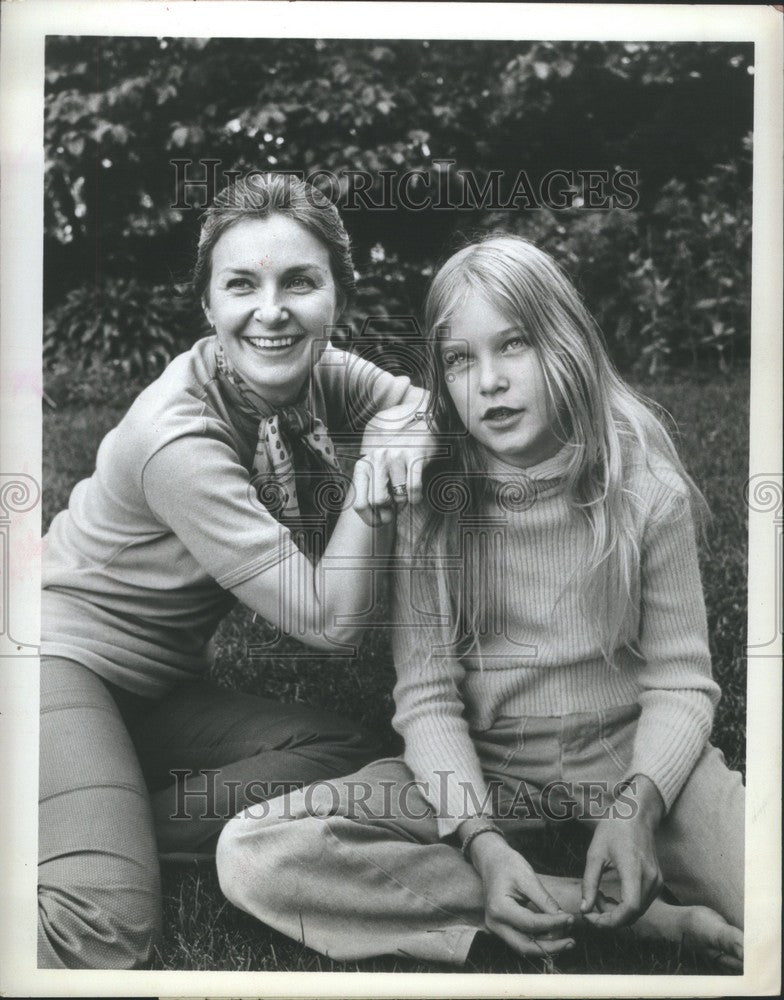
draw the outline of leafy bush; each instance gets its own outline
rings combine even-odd
[[[722,163],[701,181],[693,198],[680,180],[667,183],[650,213],[620,210],[604,212],[574,208],[558,212],[545,208],[518,214],[488,213],[483,224],[465,238],[496,229],[516,231],[551,253],[571,276],[604,333],[613,359],[626,371],[649,376],[676,368],[703,366],[724,370],[748,360],[749,341],[751,242],[751,193],[741,180],[741,166]],[[198,335],[203,322],[179,286],[145,285],[134,279],[113,278],[96,287],[75,289],[46,316],[44,352],[49,366],[66,362],[76,366],[79,379],[91,364],[113,362],[126,375],[154,376]],[[334,337],[383,366],[403,368],[404,344],[415,336],[426,289],[439,260],[406,260],[377,242],[362,262],[356,302],[343,319]]]
[[[460,234],[463,242],[494,230],[516,231],[553,255],[571,277],[605,335],[612,358],[625,371],[649,376],[676,368],[704,366],[723,370],[748,361],[751,272],[751,192],[741,178],[746,164],[718,164],[698,185],[694,196],[689,195],[683,181],[668,181],[649,214],[637,210],[589,211],[579,207],[560,211],[543,208],[510,216],[506,213],[489,213],[475,231]],[[379,245],[373,248],[358,285],[358,302],[347,321],[351,328],[348,336],[362,352],[384,365],[388,346],[404,341],[412,325],[393,317],[421,315],[421,302],[439,261],[405,262]],[[386,328],[380,320],[389,317]]]
[[[64,406],[92,407],[105,405],[127,407],[150,381],[150,374],[129,375],[120,361],[105,361],[95,358],[86,364],[73,363],[61,358],[44,368],[45,401],[54,409]]]
[[[754,47],[749,43],[690,43],[309,39],[221,39],[61,36],[46,40],[45,289],[50,351],[116,358],[134,370],[153,370],[181,343],[181,327],[168,313],[167,281],[177,282],[191,264],[203,194],[190,184],[209,175],[203,160],[213,162],[216,185],[223,186],[226,171],[273,170],[330,171],[347,187],[347,171],[367,171],[370,204],[380,203],[385,173],[398,178],[413,170],[439,190],[440,178],[468,171],[480,189],[493,172],[501,176],[502,203],[521,168],[535,189],[550,170],[637,171],[639,202],[634,211],[521,209],[502,212],[492,223],[525,232],[551,248],[576,278],[622,366],[650,373],[689,362],[727,367],[747,354],[750,161],[743,146],[752,122]],[[458,233],[488,226],[486,209],[377,210],[357,203],[343,212],[363,278],[346,337],[372,355],[384,356],[384,336],[369,337],[365,318],[417,314],[429,274]],[[390,344],[405,333],[398,323],[388,323]],[[96,261],[100,261],[101,291],[85,291],[95,281]]]
[[[147,286],[132,278],[108,278],[99,285],[77,288],[69,292],[62,303],[47,312],[44,324],[44,361],[50,367],[75,366],[79,375],[95,364],[113,363],[126,376],[156,374],[192,340],[195,319],[190,303],[181,289],[161,285]]]
[[[572,278],[600,326],[616,363],[624,370],[650,376],[677,367],[704,365],[726,371],[734,362],[742,366],[748,361],[751,271],[751,192],[741,179],[743,164],[719,164],[698,184],[695,196],[688,195],[684,182],[673,180],[665,185],[650,214],[639,211],[596,212],[575,208],[559,212],[544,209],[521,216],[512,227],[499,213],[487,219],[484,230],[511,228],[552,254]]]

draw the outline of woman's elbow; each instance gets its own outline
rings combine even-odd
[[[354,624],[348,624],[324,626],[323,623],[314,623],[311,627],[304,630],[300,633],[292,634],[292,637],[299,639],[303,644],[320,651],[326,651],[342,655],[352,655],[356,650],[360,641],[361,630],[359,626]]]

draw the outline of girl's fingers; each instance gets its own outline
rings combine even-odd
[[[610,910],[596,914],[587,914],[585,919],[595,927],[602,928],[616,928],[634,923],[647,907],[647,901],[643,897],[641,878],[641,873],[634,868],[619,868],[619,874],[621,882],[621,899],[618,905]]]
[[[541,935],[554,932],[564,934],[574,924],[574,917],[565,911],[541,913],[535,913],[525,906],[508,899],[495,916],[497,920],[526,934],[537,937]]]
[[[543,914],[558,914],[563,912],[557,902],[543,886],[532,869],[530,884],[527,884],[524,890],[526,896],[535,907]]]
[[[590,912],[594,907],[604,866],[604,859],[599,853],[593,852],[589,849],[586,860],[586,865],[582,882],[582,899],[580,910],[584,914]]]
[[[548,957],[572,949],[575,944],[574,939],[569,937],[552,940],[541,940],[532,938],[509,927],[501,926],[493,932],[511,947],[520,954],[532,957]]]
[[[600,890],[597,894],[596,899],[596,908],[601,913],[607,912],[618,905],[618,901],[611,896],[607,895]]]

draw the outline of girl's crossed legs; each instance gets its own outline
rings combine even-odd
[[[484,899],[481,878],[452,842],[440,840],[433,812],[404,762],[396,758],[377,761],[345,779],[323,782],[243,812],[227,825],[217,847],[218,873],[224,893],[236,905],[280,931],[339,961],[394,953],[423,960],[463,964],[476,933],[484,928]],[[739,953],[739,929],[743,922],[743,786],[738,774],[728,771],[717,749],[707,746],[673,808],[657,830],[657,852],[665,883],[684,906],[671,906],[657,899],[632,928],[640,935],[686,941],[709,950]],[[490,732],[474,735],[489,785],[499,786],[500,820],[509,837],[563,816],[570,799],[579,818],[593,823],[621,778],[631,751],[639,708],[631,706],[618,710],[561,717],[499,720]],[[542,876],[542,883],[563,908],[577,913],[581,896],[580,879]],[[601,888],[611,896],[617,889],[605,880]],[[553,761],[561,761],[561,771],[554,774]],[[516,802],[518,815],[505,815]]]

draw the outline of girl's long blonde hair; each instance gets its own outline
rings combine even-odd
[[[436,274],[425,302],[425,322],[433,352],[433,403],[436,426],[452,443],[450,459],[432,466],[431,476],[448,468],[465,486],[468,513],[478,513],[485,497],[483,479],[476,477],[484,462],[484,452],[465,431],[450,396],[435,343],[468,295],[482,296],[522,330],[541,361],[555,426],[571,454],[565,474],[566,495],[589,524],[591,544],[578,584],[587,620],[595,623],[603,655],[609,662],[622,639],[626,617],[639,600],[640,555],[633,494],[627,487],[629,462],[656,459],[676,472],[687,488],[695,515],[701,520],[708,513],[704,498],[683,467],[673,442],[653,404],[632,390],[620,377],[608,357],[600,332],[568,278],[548,255],[520,236],[493,234],[454,253]],[[475,624],[483,610],[472,608],[470,596],[460,592],[465,574],[440,574],[439,589],[450,603],[455,641],[475,645]],[[456,515],[429,509],[422,537],[423,550],[445,555]]]

